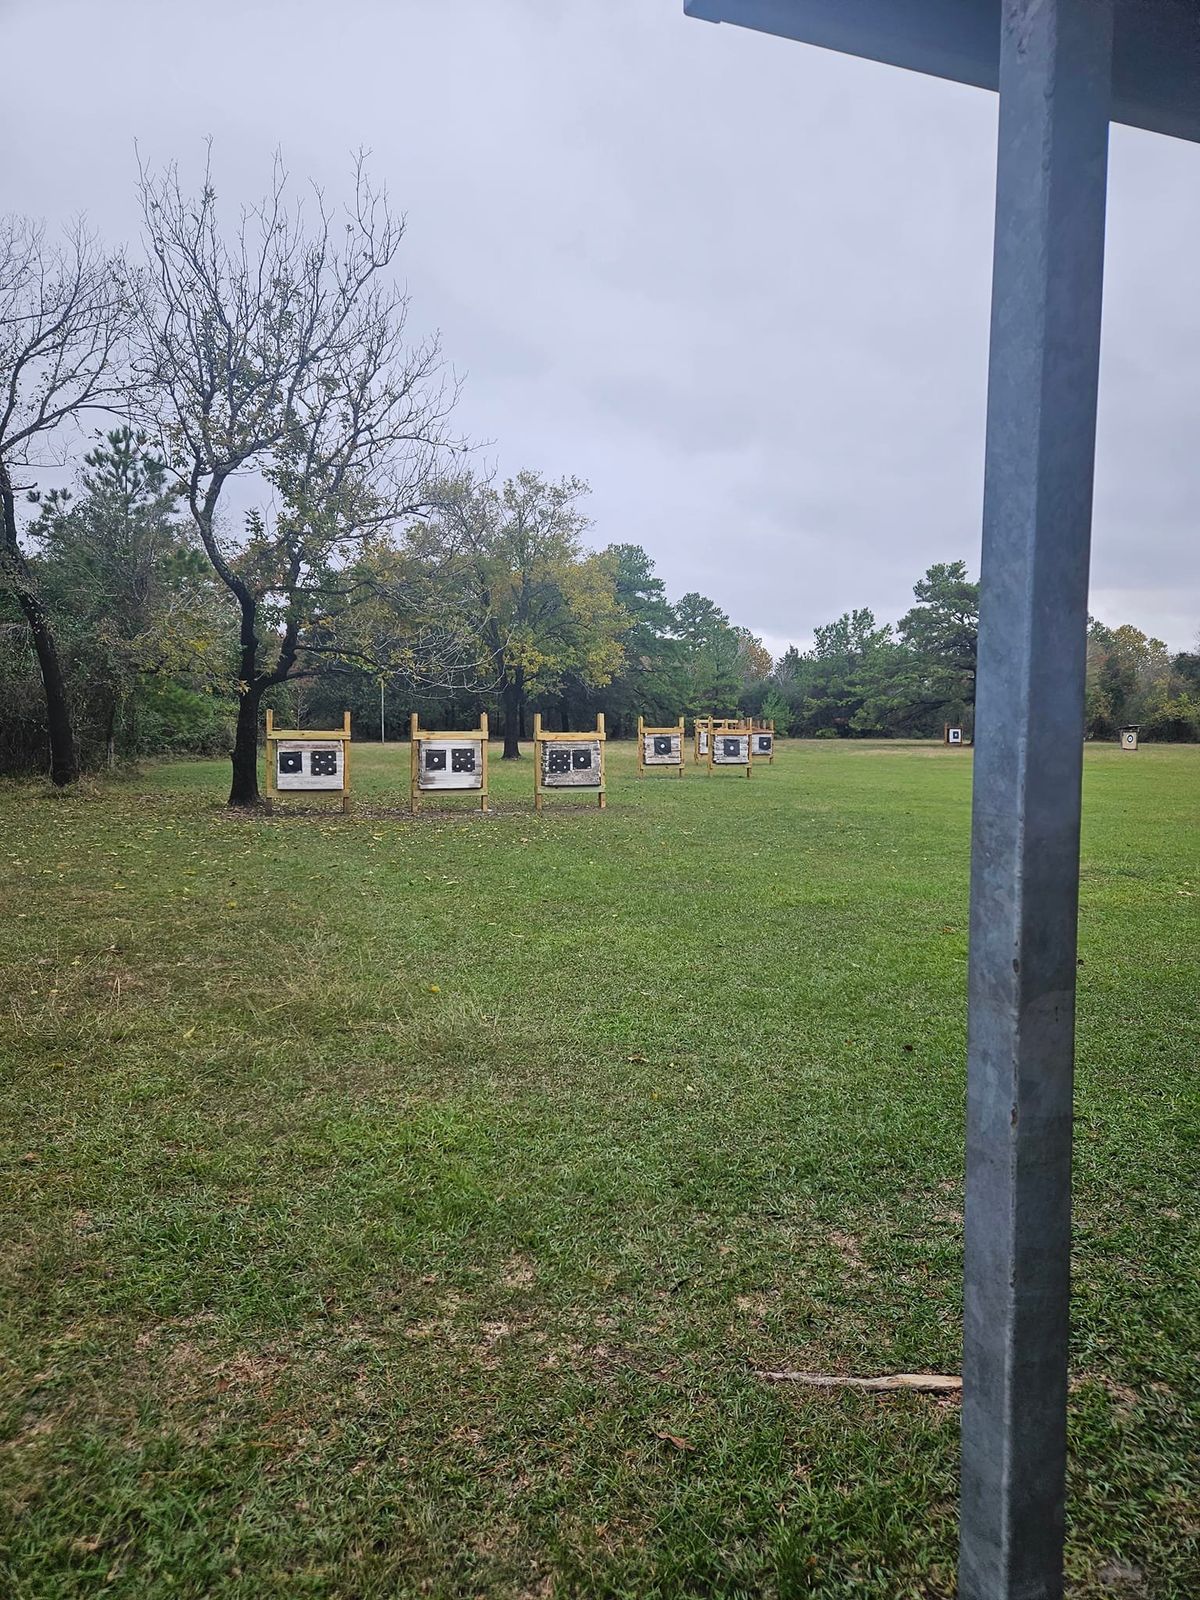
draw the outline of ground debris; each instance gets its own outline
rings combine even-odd
[[[962,1378],[954,1375],[904,1373],[870,1377],[830,1374],[820,1374],[790,1370],[756,1370],[754,1375],[770,1382],[785,1382],[825,1388],[852,1388],[874,1392],[904,1390],[929,1393],[945,1393],[961,1391]]]

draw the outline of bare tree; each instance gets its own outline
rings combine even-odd
[[[179,464],[185,495],[204,551],[239,612],[238,713],[229,804],[248,805],[258,800],[257,743],[261,696],[293,675],[343,593],[342,572],[362,543],[419,509],[436,460],[451,443],[447,421],[457,390],[445,380],[438,338],[407,339],[408,299],[389,274],[405,231],[383,194],[371,186],[361,158],[355,164],[353,201],[338,218],[314,188],[309,210],[288,200],[288,177],[277,158],[269,195],[223,235],[209,167],[198,196],[185,195],[173,166],[157,177],[141,170],[140,191],[151,269],[141,307],[142,372],[154,396],[169,459]],[[232,534],[227,492],[237,478],[252,479],[257,502]]]
[[[63,670],[52,623],[21,541],[16,509],[17,493],[34,487],[38,470],[58,459],[56,434],[87,411],[111,409],[128,395],[129,373],[120,357],[131,314],[127,279],[121,258],[107,256],[82,224],[76,224],[61,243],[48,242],[43,226],[20,217],[0,218],[0,578],[12,591],[29,628],[44,685],[52,781],[63,786],[78,778],[78,757]]]

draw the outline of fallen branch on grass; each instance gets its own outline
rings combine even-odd
[[[906,1390],[929,1393],[958,1392],[962,1387],[962,1378],[957,1376],[936,1374],[896,1374],[877,1377],[865,1377],[819,1374],[796,1371],[771,1371],[759,1370],[754,1375],[767,1381],[797,1383],[815,1387],[834,1388],[844,1387],[872,1391]]]

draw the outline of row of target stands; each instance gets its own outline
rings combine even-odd
[[[744,768],[746,776],[750,778],[755,763],[774,764],[775,725],[773,720],[718,719],[709,717],[696,719],[693,735],[693,761],[697,764],[705,764],[709,772],[718,767]]]
[[[341,730],[276,729],[271,709],[266,712],[266,808],[271,813],[278,798],[301,794],[337,793],[344,813],[349,811],[351,718],[346,711]],[[482,813],[489,811],[488,785],[489,727],[486,713],[475,729],[446,731],[421,728],[418,714],[412,714],[410,729],[410,812],[416,817],[427,794],[466,793],[477,796]],[[540,712],[534,718],[534,809],[542,811],[545,794],[563,791],[596,796],[600,810],[606,807],[605,751],[607,739],[603,712],[599,714],[593,731],[554,734],[543,729]],[[749,778],[756,762],[774,762],[774,722],[704,718],[697,721],[693,738],[693,762],[704,762],[708,771],[741,767]],[[667,727],[647,727],[639,716],[637,742],[639,778],[659,769],[683,777],[686,763],[685,718]]]
[[[966,748],[969,742],[962,726],[946,723],[943,732],[943,742],[953,748]],[[1139,725],[1124,725],[1120,731],[1119,742],[1122,751],[1137,751]]]
[[[339,794],[343,813],[349,812],[351,717],[346,711],[340,730],[276,729],[270,709],[266,714],[267,775],[266,806],[271,812],[278,797],[318,792]],[[481,812],[488,812],[488,717],[482,713],[477,729],[446,731],[422,729],[417,714],[412,715],[410,735],[410,811],[418,816],[424,795],[452,792],[477,795]],[[600,810],[606,807],[605,753],[606,737],[604,714],[598,714],[595,730],[570,733],[546,733],[538,713],[534,720],[534,808],[541,812],[545,794],[561,791],[596,795]],[[749,778],[756,764],[774,762],[775,729],[772,721],[698,718],[693,728],[692,761],[708,770],[742,769]],[[651,728],[639,716],[637,736],[638,778],[658,770],[682,777],[686,768],[685,718],[672,725]],[[960,725],[945,724],[942,738],[951,748],[965,748],[968,742]],[[1128,752],[1138,749],[1138,728],[1129,724],[1121,730],[1120,747]]]

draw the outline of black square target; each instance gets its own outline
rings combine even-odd
[[[571,755],[571,765],[576,770],[590,769],[592,765],[592,753],[590,749],[575,749]]]
[[[476,752],[473,746],[466,747],[455,747],[452,751],[452,771],[456,773],[473,773],[476,769]]]
[[[430,771],[444,771],[446,767],[446,751],[436,749],[427,749],[424,753],[425,770]]]
[[[334,751],[313,751],[311,757],[310,771],[313,777],[329,777],[336,776],[338,772],[338,753]]]
[[[757,750],[761,753],[770,753],[772,746],[772,735],[759,735],[757,738]]]
[[[654,736],[653,743],[653,753],[657,756],[669,756],[672,752],[672,741],[671,736]]]
[[[281,775],[299,775],[302,771],[302,751],[280,751],[278,755],[278,770]]]
[[[550,749],[548,753],[548,772],[553,773],[566,773],[571,769],[570,753],[564,749]]]
[[[722,743],[722,753],[727,758],[732,758],[736,759],[740,754],[740,739],[736,738],[723,738]]]

